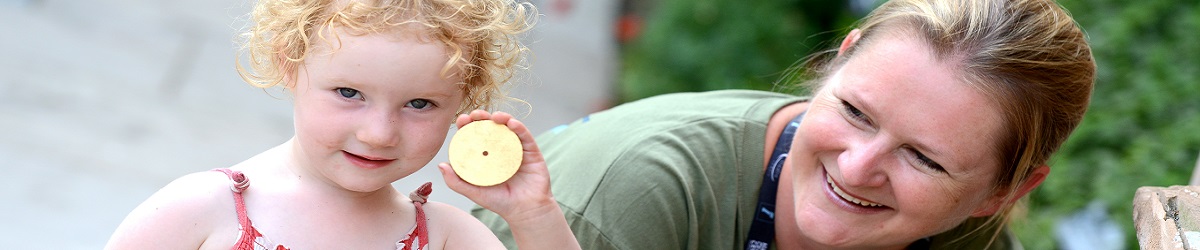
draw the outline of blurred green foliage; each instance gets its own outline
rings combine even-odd
[[[639,37],[623,47],[618,101],[626,102],[664,93],[724,89],[748,89],[771,90],[774,83],[789,66],[812,51],[824,48],[823,44],[837,37],[837,32],[827,32],[847,28],[855,19],[841,1],[802,0],[739,1],[722,0],[666,0],[654,2],[655,6],[645,16],[645,25]]]
[[[1108,205],[1111,218],[1126,232],[1127,248],[1137,249],[1132,220],[1132,197],[1137,187],[1183,185],[1187,183],[1200,150],[1200,34],[1200,1],[1150,0],[1062,0],[1063,4],[1088,34],[1098,66],[1096,86],[1089,111],[1081,125],[1052,160],[1052,174],[1031,196],[1026,219],[1018,219],[1013,228],[1028,249],[1053,249],[1058,247],[1053,236],[1056,221],[1083,208],[1091,200],[1099,200]],[[842,1],[788,0],[765,1],[663,0],[647,16],[642,36],[623,47],[623,69],[619,84],[620,101],[625,102],[663,93],[723,89],[774,89],[773,83],[787,67],[814,51],[827,48],[860,16],[850,13]]]

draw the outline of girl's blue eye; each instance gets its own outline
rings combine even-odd
[[[354,89],[346,88],[337,88],[336,90],[342,97],[347,98],[362,99],[361,93],[358,91]]]
[[[424,109],[428,107],[434,106],[431,102],[431,101],[424,99],[416,99],[411,101],[405,106],[407,106],[418,109]]]

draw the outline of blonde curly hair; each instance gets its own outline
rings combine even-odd
[[[296,79],[297,70],[313,48],[314,37],[327,41],[324,32],[336,25],[356,35],[385,32],[406,24],[418,24],[426,27],[427,38],[443,43],[451,53],[442,74],[455,67],[462,67],[464,99],[458,113],[481,108],[490,109],[496,100],[505,98],[503,86],[523,63],[528,50],[519,40],[518,35],[530,29],[537,18],[536,8],[527,2],[518,3],[513,0],[260,0],[251,13],[252,26],[241,35],[242,50],[238,57],[246,53],[249,68],[243,66],[239,59],[236,67],[243,80],[256,87],[269,88],[283,84],[286,88],[285,79]]]

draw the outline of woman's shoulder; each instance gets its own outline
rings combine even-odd
[[[744,109],[765,104],[796,102],[808,98],[787,94],[767,91],[732,89],[730,90],[719,90],[700,92],[685,92],[665,94],[634,101],[621,106],[632,106],[628,108],[646,108],[657,111],[670,110],[693,110],[706,113],[719,113],[730,112],[736,114],[744,113]],[[623,108],[618,105],[617,109]]]
[[[696,92],[681,92],[664,94],[648,98],[646,99],[654,100],[652,99],[666,98],[671,99],[675,98],[692,99],[730,98],[746,98],[750,99],[771,98],[797,98],[796,96],[784,93],[768,91],[743,89],[725,89],[721,90],[715,90]]]
[[[561,143],[552,140],[562,137],[570,141],[569,145],[594,145],[605,148],[619,147],[623,145],[636,146],[640,140],[677,134],[703,134],[715,136],[719,133],[734,133],[740,137],[746,132],[756,135],[776,111],[787,105],[806,100],[802,97],[764,91],[742,90],[722,90],[714,91],[666,94],[619,105],[607,110],[588,115],[570,124],[553,129],[538,138],[539,145],[546,144],[545,148],[552,148]],[[632,130],[628,128],[640,128]]]

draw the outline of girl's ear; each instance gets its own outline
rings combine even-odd
[[[1029,193],[1043,182],[1051,169],[1048,165],[1043,165],[1032,168],[1030,175],[1027,180],[1014,190],[1017,193],[1005,200],[1006,193],[1002,192],[998,193],[989,199],[977,209],[971,216],[976,217],[989,216],[996,213],[1002,207],[1008,204],[1012,204]]]
[[[839,47],[837,55],[841,56],[861,38],[861,29],[853,29],[844,39]]]

